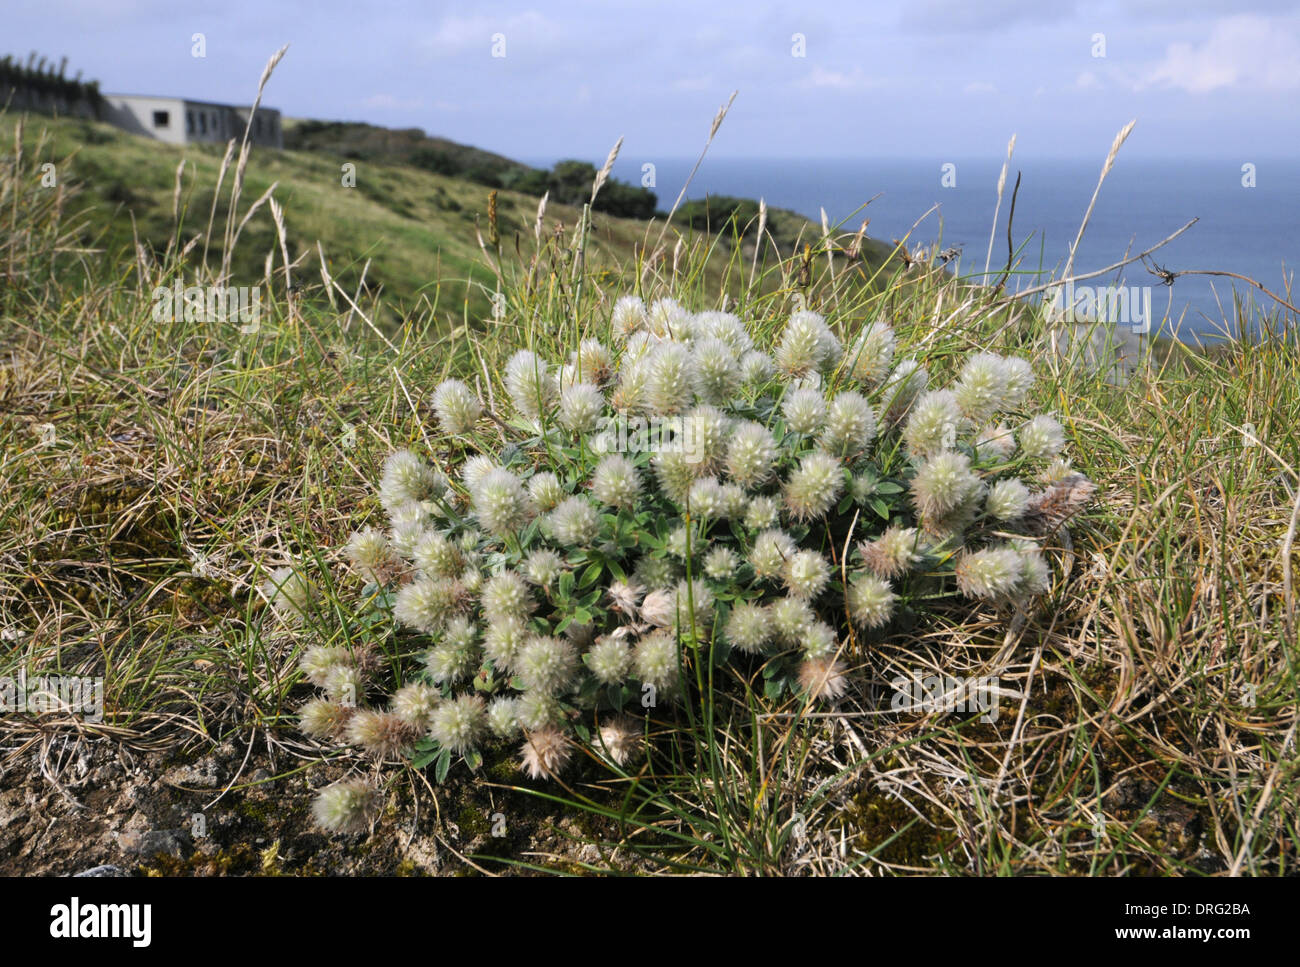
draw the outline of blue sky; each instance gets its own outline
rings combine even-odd
[[[617,138],[625,135],[624,159],[686,156],[699,151],[716,109],[734,89],[740,94],[713,147],[715,155],[732,157],[999,156],[1015,131],[1018,156],[1098,155],[1130,117],[1140,122],[1124,151],[1131,156],[1267,157],[1300,155],[1300,11],[1294,3],[1260,1],[1132,0],[1123,3],[1082,0],[914,0],[910,3],[744,2],[671,2],[365,3],[241,0],[191,4],[151,0],[21,0],[6,4],[3,52],[63,57],[108,91],[177,94],[211,100],[249,101],[266,58],[283,42],[292,45],[269,86],[265,103],[291,115],[412,126],[519,158],[580,157],[599,162]],[[191,36],[205,34],[206,58],[191,56]]]

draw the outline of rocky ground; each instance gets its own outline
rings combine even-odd
[[[513,874],[541,869],[567,874],[603,870],[646,873],[654,867],[624,850],[601,848],[593,842],[619,839],[616,826],[528,793],[511,755],[486,763],[478,776],[451,774],[443,785],[431,788],[419,772],[386,766],[386,804],[370,833],[324,834],[311,823],[311,804],[317,789],[364,767],[357,758],[323,763],[291,756],[273,747],[252,750],[229,741],[198,754],[140,753],[108,740],[48,736],[0,750],[0,874],[29,876],[450,875]],[[846,785],[828,842],[795,844],[780,871],[797,876],[847,872],[864,853],[876,852],[881,871],[914,872],[931,867],[936,851],[949,851],[957,844],[938,811],[923,804],[924,824],[912,824],[916,810],[888,793],[889,782],[869,781]],[[1133,777],[1115,782],[1103,801],[1107,814],[1118,822],[1109,836],[1135,840],[1129,872],[1159,872],[1156,857],[1141,858],[1148,848],[1179,859],[1185,872],[1220,874],[1227,868],[1199,810],[1159,793],[1154,783]],[[1057,872],[1088,873],[1077,862]],[[537,786],[549,795],[563,795],[561,788]],[[605,804],[617,809],[616,795]]]
[[[226,743],[189,759],[133,752],[106,740],[72,740],[61,737],[10,748],[0,760],[0,875],[469,875],[518,871],[522,862],[564,871],[584,862],[601,862],[598,847],[573,842],[590,831],[575,820],[548,815],[542,801],[495,783],[452,778],[433,795],[413,773],[391,770],[386,806],[371,834],[323,834],[311,824],[310,805],[316,789],[346,774],[351,766],[332,764],[304,769],[303,764]]]

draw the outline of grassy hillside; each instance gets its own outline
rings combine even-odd
[[[439,137],[431,136],[417,128],[391,129],[359,122],[325,121],[306,119],[285,119],[283,125],[285,147],[290,150],[303,151],[352,159],[407,165],[450,175],[458,174],[478,184],[495,178],[494,187],[502,187],[502,181],[534,170],[529,166],[497,154]]]
[[[286,212],[286,231],[293,276],[299,284],[320,282],[319,241],[329,273],[351,293],[364,281],[363,295],[385,294],[382,312],[390,323],[428,303],[442,320],[480,320],[489,314],[490,293],[497,288],[496,275],[479,242],[479,232],[490,247],[489,187],[409,165],[411,133],[371,129],[365,151],[348,151],[331,139],[327,147],[307,137],[310,150],[283,151],[255,148],[247,167],[239,218],[274,183],[274,197]],[[90,206],[80,240],[113,258],[133,250],[135,240],[160,257],[174,232],[174,208],[179,216],[179,245],[206,237],[225,147],[216,145],[169,146],[136,137],[99,122],[32,116],[23,133],[23,151],[30,157],[54,163],[61,183],[74,183]],[[584,254],[585,266],[597,273],[639,263],[654,253],[660,225],[593,213]],[[233,257],[232,284],[253,285],[264,279],[267,253],[279,250],[270,208],[263,206],[247,223]],[[499,190],[494,214],[502,251],[533,242],[540,199],[520,192]],[[688,239],[716,252],[700,266],[697,283],[709,289],[722,290],[730,246],[728,236],[712,237],[683,223]],[[542,236],[562,234],[580,221],[581,209],[548,202]],[[801,230],[812,240],[821,233],[801,218],[796,226],[787,212],[782,221],[781,248],[788,252]],[[217,226],[225,222],[234,167],[227,173],[214,211]],[[888,247],[872,243],[864,251],[870,272],[888,259]],[[565,245],[550,249],[551,271],[573,256],[565,234]],[[478,151],[448,142],[435,142],[456,150],[461,164],[479,157]],[[344,164],[354,165],[355,187],[344,187]],[[778,250],[769,237],[759,264],[766,264]],[[673,234],[657,257],[672,258]],[[752,230],[745,253],[747,263],[753,257]],[[211,242],[216,255],[220,250],[220,231]],[[714,221],[714,231],[731,227]]]
[[[244,209],[275,183],[274,196],[289,214],[285,225],[298,277],[319,280],[318,240],[327,259],[330,273],[351,291],[361,282],[363,265],[367,293],[384,292],[393,307],[412,308],[422,297],[457,316],[467,303],[480,316],[489,303],[481,288],[493,284],[476,239],[475,222],[486,214],[488,190],[463,181],[398,165],[358,162],[355,188],[343,187],[340,162],[318,154],[255,149],[247,169],[243,193]],[[181,242],[205,235],[225,148],[214,145],[167,146],[136,137],[103,124],[79,120],[32,118],[25,134],[25,151],[58,163],[62,178],[76,182],[93,206],[87,238],[112,256],[131,249],[134,235],[154,253],[163,253],[173,230],[173,203],[179,164],[185,163],[179,200]],[[276,231],[266,206],[247,225],[235,254],[233,280],[238,284],[254,284],[263,278],[266,253],[276,248]],[[629,257],[643,227],[602,218],[594,227],[592,249],[597,266],[608,259]],[[537,200],[504,192],[497,201],[500,232],[508,242],[517,233],[530,233],[537,213]],[[547,212],[547,225],[576,223],[579,212],[557,205]],[[228,172],[216,212],[217,225],[223,224],[233,172]]]
[[[405,165],[463,179],[492,188],[504,188],[537,197],[548,192],[551,200],[580,206],[588,197],[597,168],[588,162],[561,161],[548,171],[532,167],[487,151],[427,135],[419,129],[394,130],[356,122],[329,122],[313,120],[289,120],[285,122],[285,147],[339,158]],[[728,234],[733,219],[750,245],[757,233],[759,204],[757,200],[714,195],[685,202],[676,213],[677,224],[696,231]],[[610,179],[596,201],[597,210],[626,218],[668,217],[654,192]],[[782,253],[791,254],[805,234],[817,235],[816,228],[807,218],[788,209],[768,208],[764,232]],[[881,243],[868,239],[865,246],[873,259],[883,261],[890,249]],[[670,201],[680,186],[671,186]]]

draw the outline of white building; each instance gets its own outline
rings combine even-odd
[[[104,120],[132,133],[175,144],[203,142],[224,143],[231,139],[242,139],[251,106],[236,106],[174,97],[143,95],[105,94]],[[250,133],[250,142],[278,149],[283,147],[280,112],[260,105],[257,110]]]

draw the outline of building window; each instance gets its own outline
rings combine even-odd
[[[169,127],[169,112],[164,110],[159,111],[157,110],[152,113],[154,128],[165,128]]]
[[[195,118],[193,110],[187,110],[186,114],[187,126],[186,124],[187,134],[193,134],[195,130]]]
[[[200,131],[203,135],[207,133],[207,112],[200,112],[199,116],[200,126]]]

